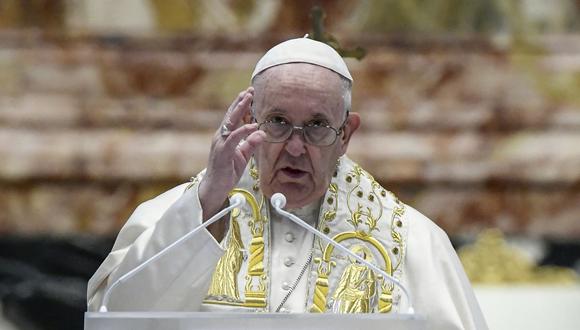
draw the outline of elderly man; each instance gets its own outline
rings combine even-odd
[[[392,282],[274,212],[268,200],[277,191],[286,195],[288,209],[365,260],[376,265],[408,287],[414,299],[416,312],[425,315],[433,329],[480,329],[486,326],[469,283],[445,233],[432,222],[379,185],[370,174],[345,156],[350,139],[361,123],[359,115],[350,111],[352,78],[342,58],[330,46],[305,38],[286,41],[272,48],[257,64],[252,77],[252,86],[240,93],[228,110],[220,127],[213,139],[207,169],[196,176],[191,183],[181,185],[139,206],[122,229],[110,254],[89,282],[88,295],[89,310],[96,310],[102,302],[104,293],[118,278],[214,215],[227,205],[230,192],[241,192],[247,200],[246,205],[232,211],[228,219],[190,239],[146,267],[133,278],[112,290],[108,306],[110,310],[247,311],[341,313],[395,313],[406,308],[408,300]]]

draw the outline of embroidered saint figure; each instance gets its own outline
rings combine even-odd
[[[332,310],[336,313],[367,313],[372,311],[372,300],[376,294],[376,274],[366,266],[360,263],[353,258],[349,258],[351,263],[346,267],[342,275],[338,286],[333,296],[334,301]],[[350,250],[368,262],[374,262],[370,250],[365,245],[356,245]]]
[[[240,300],[238,288],[238,282],[237,277],[242,265],[243,259],[243,253],[244,247],[241,238],[239,225],[236,219],[232,217],[231,225],[231,229],[228,237],[227,246],[225,253],[218,262],[212,277],[211,285],[208,291],[208,296],[221,297],[227,297],[236,300]]]

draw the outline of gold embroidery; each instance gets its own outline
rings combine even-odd
[[[323,313],[326,309],[326,299],[328,292],[329,283],[328,282],[328,277],[332,267],[336,266],[336,262],[332,261],[325,264],[323,263],[321,258],[314,258],[314,263],[319,265],[318,268],[318,277],[316,283],[313,300],[313,305],[310,310],[310,312],[317,313]]]
[[[393,196],[395,199],[396,205],[393,210],[391,221],[391,236],[394,242],[397,246],[393,248],[393,252],[397,257],[397,261],[394,267],[393,266],[393,271],[397,270],[400,266],[402,262],[404,255],[404,243],[402,235],[397,228],[402,228],[402,221],[405,211],[405,205],[397,198]],[[390,287],[393,287],[392,282]]]
[[[207,294],[215,297],[221,297],[230,300],[240,301],[237,278],[243,261],[243,252],[244,247],[241,238],[239,225],[237,219],[239,215],[239,210],[235,208],[238,212],[232,212],[232,216],[230,222],[230,228],[227,244],[227,249],[224,255],[220,258],[213,274],[211,284]]]
[[[338,187],[336,183],[331,183],[328,190],[328,195],[329,193],[332,197],[327,198],[327,202],[330,204],[334,204],[334,210],[329,210],[325,212],[324,211],[323,217],[324,221],[329,222],[335,219],[336,215],[336,210],[338,207]]]
[[[363,216],[366,220],[363,222],[367,225],[369,233],[375,230],[379,231],[377,224],[383,213],[383,204],[380,198],[377,190],[382,189],[381,187],[368,172],[364,171],[360,166],[355,164],[350,172],[348,177],[355,177],[356,183],[349,192],[347,196],[347,207],[351,214],[351,218],[347,221],[352,224],[355,230],[359,230],[359,226],[363,221]],[[371,190],[368,199],[372,205],[376,199],[378,214],[374,215],[371,207],[366,207],[366,211],[360,202],[357,202],[355,211],[351,206],[352,195],[354,191],[360,199],[364,194],[362,190],[361,179],[362,177],[366,177],[371,183]]]
[[[387,251],[381,243],[375,238],[364,232],[360,231],[354,232],[344,232],[337,235],[332,239],[339,243],[345,240],[350,239],[354,239],[369,243],[378,250],[383,260],[385,267],[385,272],[390,274],[392,270],[390,258]],[[333,245],[327,245],[323,256],[324,260],[330,260],[331,255],[334,249]]]
[[[237,193],[241,193],[245,198],[252,211],[252,220],[249,221],[250,230],[252,234],[249,251],[250,255],[247,267],[246,283],[245,288],[245,301],[234,301],[230,300],[224,301],[222,297],[213,295],[211,291],[203,303],[240,306],[247,307],[266,307],[266,284],[267,277],[264,270],[264,240],[263,236],[265,219],[261,214],[259,206],[263,204],[263,199],[259,204],[255,197],[247,190],[236,188],[229,194]],[[222,273],[220,276],[228,281],[232,280],[237,283],[237,274],[234,278],[226,277]],[[229,283],[224,285],[232,286],[233,284]],[[225,254],[222,258],[226,257]]]
[[[334,240],[338,242],[348,242],[347,246],[353,247],[359,245],[368,248],[380,268],[384,267],[385,272],[392,275],[397,269],[399,279],[405,250],[405,230],[404,221],[405,206],[391,193],[382,188],[372,177],[358,165],[348,162],[339,171],[330,185],[323,203],[319,221],[319,229],[327,233],[334,233]],[[391,312],[393,305],[393,288],[392,283],[361,265],[351,263],[341,268],[342,274],[330,274],[337,265],[337,258],[344,260],[344,256],[339,255],[332,257],[334,248],[330,245],[323,246],[320,240],[315,240],[320,256],[313,259],[317,267],[310,312],[324,312],[332,306],[343,312]],[[251,192],[258,185],[257,180],[259,176],[256,168],[252,165],[249,171],[250,181],[242,186],[249,190],[238,189],[248,201],[252,216],[247,211],[245,216],[237,218],[238,227],[247,225],[248,231],[240,231],[244,235],[249,232],[250,237],[244,239],[248,255],[235,273],[238,278],[240,270],[246,268],[244,286],[241,277],[237,295],[215,297],[212,290],[204,303],[246,307],[263,308],[267,306],[266,298],[268,283],[265,255],[268,249],[265,245],[268,220],[264,212],[265,198],[257,190],[255,197]],[[386,202],[391,203],[391,196],[395,202],[390,218],[381,220]],[[370,286],[353,286],[356,279]],[[372,233],[386,231],[382,236],[372,237]],[[236,254],[230,252],[230,260],[239,260]],[[348,283],[353,283],[350,291],[344,289]],[[345,193],[338,195],[343,186],[347,188]],[[337,275],[342,275],[339,282],[335,282]],[[357,197],[358,192],[362,192],[362,198]],[[226,281],[233,281],[230,275]],[[389,229],[387,220],[391,221]],[[232,224],[232,231],[236,230]]]
[[[192,176],[189,181],[190,182],[185,189],[186,191],[190,189],[196,185],[199,181],[199,174],[195,176]]]
[[[363,223],[362,222],[361,218],[362,216],[362,208],[361,204],[358,204],[357,207],[356,211],[352,212],[351,214],[351,218],[346,221],[350,223],[351,223],[355,229],[358,229],[359,224]]]
[[[316,283],[313,304],[310,310],[312,312],[323,312],[327,310],[326,302],[328,290],[328,277],[331,269],[336,263],[330,259],[334,250],[334,246],[328,244],[324,250],[322,259],[317,262],[316,257],[315,262],[319,263],[318,272],[318,277]],[[333,237],[333,240],[339,243],[346,240],[352,239],[362,241],[368,243],[378,250],[384,262],[384,270],[387,274],[392,275],[392,271],[391,260],[386,249],[384,247],[377,239],[362,231],[355,231],[351,232],[343,232]],[[382,287],[381,295],[388,295],[392,293]]]
[[[393,285],[389,280],[385,281],[381,275],[376,276],[381,283],[381,292],[379,296],[378,309],[379,313],[389,313],[392,309],[392,302],[393,304],[392,295]]]
[[[375,273],[366,266],[361,264],[353,258],[349,258],[350,263],[345,269],[342,275],[337,288],[333,296],[334,301],[333,308],[333,312],[344,313],[367,313],[371,311],[371,300],[376,294],[376,278]],[[374,262],[370,250],[365,245],[356,245],[350,250],[354,253],[358,255],[366,261],[370,262]]]
[[[246,285],[245,292],[246,300],[244,306],[247,307],[266,307],[266,295],[265,293],[266,289],[265,282],[267,278],[265,274],[262,274],[255,277],[248,275],[246,277]],[[257,283],[253,283],[253,279],[257,279]]]
[[[255,167],[255,162],[253,158],[251,158],[251,164],[250,168],[249,173],[252,179],[253,179],[256,181],[260,180],[259,179],[259,173],[256,166]]]
[[[357,239],[370,243],[371,233],[375,231],[380,231],[383,227],[379,226],[383,214],[384,206],[389,197],[394,199],[396,205],[392,210],[389,237],[384,239],[393,242],[395,246],[389,248],[373,238],[371,245],[378,250],[385,263],[385,271],[392,276],[395,270],[399,270],[398,276],[404,255],[404,241],[403,226],[403,216],[405,209],[404,205],[394,195],[383,188],[371,175],[355,163],[342,171],[343,174],[337,175],[327,192],[327,201],[329,205],[324,205],[325,209],[319,222],[319,227],[326,233],[330,232],[329,225],[329,219],[336,219],[339,208],[338,184],[335,180],[343,180],[343,184],[349,187],[345,201],[349,216],[345,219],[353,228],[354,232],[344,232],[335,236],[335,240]],[[336,265],[330,258],[332,248],[328,245],[324,249],[318,239],[317,241],[323,254],[322,258],[315,258],[315,262],[319,263],[312,304],[310,312],[324,312],[328,308],[327,299],[329,288],[329,278],[331,269]],[[378,303],[376,300],[370,301],[378,304],[377,311],[381,313],[386,313],[392,311],[394,285],[389,280],[385,280],[381,275],[375,274],[375,286],[379,288]],[[391,249],[396,262],[394,268],[387,249]],[[343,304],[343,310],[363,310],[361,308],[347,307]],[[361,192],[368,197],[361,199]],[[374,311],[371,303],[368,311]],[[356,267],[351,267],[351,276]],[[342,275],[347,277],[345,268]]]

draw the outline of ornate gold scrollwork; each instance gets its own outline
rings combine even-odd
[[[326,299],[328,292],[329,285],[328,281],[328,277],[332,267],[336,267],[336,263],[333,260],[323,264],[321,258],[314,258],[314,263],[318,265],[318,279],[317,277],[315,288],[313,300],[313,305],[310,310],[310,312],[317,313],[323,313],[326,309]]]
[[[382,281],[381,286],[381,292],[379,296],[378,307],[379,313],[387,313],[392,310],[393,298],[392,291],[393,293],[393,284],[389,282],[384,279],[380,275],[376,277],[381,281]]]

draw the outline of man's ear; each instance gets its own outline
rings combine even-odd
[[[343,129],[343,133],[340,141],[341,145],[341,154],[345,154],[347,150],[350,140],[354,132],[359,128],[360,124],[360,118],[359,114],[354,112],[350,112],[345,126]]]

